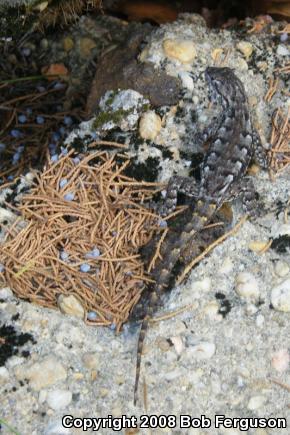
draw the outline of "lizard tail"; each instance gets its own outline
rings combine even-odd
[[[141,329],[139,335],[137,351],[136,373],[135,377],[134,396],[134,405],[136,405],[137,401],[137,395],[139,383],[141,364],[142,353],[146,331],[147,331],[150,319],[150,316],[147,315],[143,320],[142,322]]]
[[[136,405],[137,401],[137,395],[140,375],[141,363],[143,347],[146,333],[153,312],[156,304],[158,300],[158,294],[156,290],[153,290],[151,294],[149,303],[148,307],[148,311],[142,322],[138,340],[137,352],[136,373],[135,377],[134,396],[134,405]]]

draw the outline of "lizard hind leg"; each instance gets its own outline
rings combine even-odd
[[[253,130],[252,134],[253,138],[253,145],[254,153],[253,157],[255,162],[263,169],[268,169],[269,167],[269,157],[266,149],[263,147],[262,142],[260,136],[256,130]]]
[[[235,192],[233,192],[231,200],[236,199],[234,198],[239,197],[241,199],[244,212],[246,212],[249,216],[251,218],[257,217],[257,211],[259,208],[257,205],[258,196],[259,196],[255,189],[253,181],[251,177],[245,177],[241,182],[239,189]]]

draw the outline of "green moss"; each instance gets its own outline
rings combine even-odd
[[[145,103],[142,107],[142,110],[145,112],[150,110],[150,104],[149,103]]]
[[[119,109],[115,111],[100,112],[96,117],[93,124],[93,128],[96,129],[100,128],[105,124],[111,121],[117,124],[126,116],[133,110],[129,110]]]
[[[109,106],[111,106],[115,98],[115,97],[118,92],[119,91],[111,91],[110,95],[106,101],[106,105]]]

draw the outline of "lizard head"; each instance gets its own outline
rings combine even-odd
[[[205,76],[209,86],[210,94],[210,99],[215,102],[221,102],[223,105],[228,106],[231,100],[236,100],[237,96],[237,92],[240,99],[243,100],[244,95],[244,91],[243,86],[239,79],[236,76],[231,68],[225,67],[208,67],[205,71]]]

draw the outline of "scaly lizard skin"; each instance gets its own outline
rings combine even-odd
[[[152,273],[155,283],[150,298],[146,314],[142,322],[138,343],[135,386],[134,391],[134,404],[136,404],[141,362],[141,358],[144,340],[149,322],[161,294],[168,285],[172,271],[183,249],[194,236],[198,232],[211,220],[223,203],[232,199],[242,190],[241,185],[254,152],[257,136],[253,129],[249,113],[247,99],[243,85],[230,68],[208,67],[205,72],[206,79],[209,86],[210,99],[221,104],[222,109],[219,121],[212,127],[208,138],[209,146],[201,168],[201,181],[198,191],[194,186],[196,199],[190,204],[191,218],[175,238],[170,237],[163,242],[163,258],[158,263]],[[186,187],[188,179],[184,180],[180,177],[175,177],[169,185],[167,204],[168,209],[173,208],[176,202],[178,188],[183,185],[185,191],[190,192]],[[251,194],[245,199],[250,201]]]

